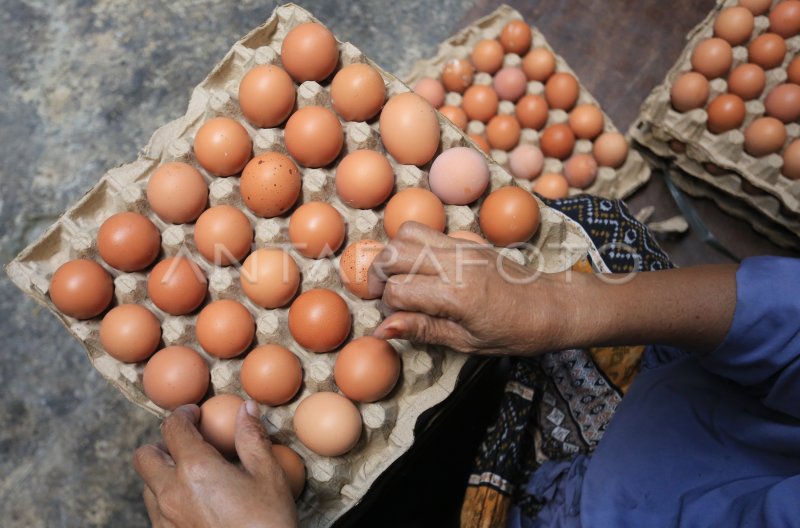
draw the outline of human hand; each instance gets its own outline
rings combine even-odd
[[[516,263],[490,248],[449,237],[415,222],[406,222],[400,229],[397,235],[374,260],[369,273],[369,293],[372,298],[381,297],[384,304],[393,311],[374,332],[374,336],[382,339],[401,338],[417,342],[446,345],[460,352],[490,354],[531,354],[555,349],[561,344],[564,324],[564,301],[559,295],[562,275],[544,275]]]
[[[186,405],[178,408],[163,422],[161,428],[165,446],[150,444],[141,447],[134,453],[134,467],[145,483],[144,500],[152,524],[155,528],[178,527],[293,527],[298,525],[296,510],[287,479],[272,453],[270,440],[256,412],[251,415],[246,402],[240,409],[236,419],[235,446],[242,467],[228,461],[213,447],[204,441],[197,428],[201,410],[195,405]]]

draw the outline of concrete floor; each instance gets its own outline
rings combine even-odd
[[[190,91],[237,38],[268,17],[275,3],[250,0],[231,2],[198,1],[0,0],[0,260],[7,262],[88,189],[109,168],[132,161],[153,130],[183,113]],[[157,435],[157,421],[127,402],[92,369],[81,348],[53,318],[16,290],[4,276],[0,277],[0,424],[0,525],[7,527],[66,526],[144,526],[147,518],[140,502],[141,486],[129,464],[132,449]],[[541,30],[603,104],[620,129],[627,128],[648,91],[659,82],[683,46],[683,36],[713,6],[713,0],[679,2],[681,9],[655,0],[563,3],[553,0],[516,5]],[[388,70],[403,74],[415,60],[433,54],[437,43],[496,6],[492,2],[459,0],[394,2],[341,0],[335,2],[316,0],[302,3],[344,40],[350,40]],[[681,264],[722,258],[690,238],[666,244]],[[653,202],[659,205],[658,219],[674,213],[657,181],[633,199],[634,209]],[[751,232],[735,237],[744,254],[774,251]],[[700,203],[703,215],[715,222],[729,223],[711,204]]]

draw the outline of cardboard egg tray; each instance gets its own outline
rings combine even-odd
[[[389,397],[373,404],[357,404],[363,419],[363,434],[357,446],[343,457],[326,458],[309,451],[295,437],[291,423],[297,404],[314,391],[337,390],[331,373],[337,354],[313,354],[295,343],[287,328],[288,307],[270,311],[256,306],[242,292],[236,267],[215,267],[197,253],[193,240],[193,225],[167,225],[150,210],[144,193],[149,177],[162,162],[181,161],[195,165],[209,184],[209,205],[230,204],[245,212],[255,228],[255,247],[277,246],[286,248],[301,268],[301,292],[316,287],[328,287],[343,295],[353,316],[352,338],[371,333],[383,318],[375,301],[362,301],[342,287],[338,274],[338,258],[315,260],[305,258],[290,247],[287,231],[288,216],[268,219],[256,217],[243,205],[238,188],[238,177],[214,178],[199,166],[192,153],[193,136],[204,121],[217,116],[229,116],[244,125],[253,139],[255,156],[267,151],[285,152],[282,129],[255,129],[242,117],[237,101],[239,80],[256,64],[280,64],[280,47],[286,33],[299,23],[318,20],[302,9],[291,4],[277,8],[266,22],[237,42],[203,82],[194,89],[185,115],[157,130],[136,161],[105,173],[93,188],[38,239],[7,265],[8,276],[27,294],[52,311],[84,346],[94,367],[132,402],[158,416],[167,414],[147,398],[142,389],[143,363],[125,365],[105,353],[99,341],[99,318],[81,321],[60,314],[48,297],[49,280],[56,269],[70,259],[85,258],[96,260],[114,276],[115,304],[139,303],[153,311],[162,322],[163,345],[187,345],[202,353],[212,372],[210,393],[237,393],[246,398],[238,380],[242,357],[224,361],[204,354],[194,335],[196,315],[172,316],[161,311],[147,297],[147,272],[122,273],[107,266],[98,255],[95,239],[103,220],[121,211],[136,211],[150,218],[161,231],[163,257],[180,254],[190,256],[208,276],[208,301],[225,298],[241,301],[253,315],[257,325],[256,339],[259,344],[280,343],[299,356],[305,373],[301,393],[285,406],[260,408],[269,431],[278,442],[291,446],[306,460],[307,485],[297,505],[302,526],[328,526],[361,499],[379,474],[412,445],[414,426],[421,413],[445,399],[452,391],[467,356],[439,347],[418,346],[398,339],[391,343],[402,354],[402,378]],[[581,226],[541,203],[541,226],[527,250],[505,250],[510,258],[548,272],[564,270],[587,256],[597,270],[608,271]],[[382,226],[382,210],[354,210],[342,204],[335,192],[333,167],[302,170],[302,202],[319,199],[330,203],[347,219],[347,244],[365,238],[387,241]],[[383,151],[376,119],[369,123],[343,123],[346,140],[341,157],[358,148]],[[339,42],[341,65],[364,61],[378,68],[385,82],[388,97],[411,89],[381,69],[351,44]],[[477,206],[447,206],[448,229],[478,231]],[[398,189],[427,185],[427,166],[420,168],[396,163],[391,157]],[[308,81],[297,88],[297,106],[330,105],[329,87]],[[472,145],[463,133],[441,116],[441,149]],[[490,163],[492,189],[513,184],[511,177],[496,164]]]
[[[410,87],[419,80],[427,77],[439,79],[446,63],[453,59],[468,59],[476,43],[484,39],[498,38],[504,26],[510,21],[523,19],[522,15],[508,5],[502,5],[493,12],[466,27],[439,45],[439,49],[433,58],[418,61],[404,80]],[[638,152],[631,148],[626,161],[620,168],[599,167],[596,181],[586,189],[570,189],[571,195],[587,193],[614,199],[620,199],[628,196],[647,182],[650,176],[650,169]],[[541,32],[535,26],[531,26],[533,38],[531,48],[546,48],[556,56],[556,72],[570,73],[578,80],[580,88],[577,105],[586,103],[595,105],[602,111],[601,106],[562,57],[551,48]],[[523,127],[519,144],[532,144],[538,146],[540,131]],[[569,113],[559,109],[550,109],[546,127],[557,123],[567,123]],[[553,158],[545,158],[543,173],[562,173],[564,161]],[[490,155],[499,165],[508,170],[509,152],[493,149]],[[577,139],[573,154],[592,153],[592,140]],[[467,132],[481,135],[485,134],[486,125],[480,121],[473,120],[468,123]],[[544,95],[544,84],[537,81],[530,81],[525,94]],[[509,53],[504,56],[504,67],[521,66],[522,59],[518,54]],[[515,103],[501,100],[497,114],[515,115]],[[444,105],[461,106],[462,95],[456,92],[447,92]],[[492,85],[492,75],[483,72],[476,72],[473,84]],[[618,132],[610,117],[604,113],[604,132]],[[530,190],[535,180],[515,179],[516,185]]]
[[[758,222],[762,226],[781,226],[780,229],[766,228],[761,231],[778,244],[789,247],[796,247],[800,238],[800,182],[786,178],[781,174],[782,156],[778,153],[762,157],[753,157],[744,150],[744,130],[755,119],[765,114],[764,99],[775,86],[787,82],[785,68],[800,49],[800,35],[786,39],[787,51],[782,67],[766,70],[766,87],[759,98],[745,102],[746,116],[741,128],[714,135],[707,128],[707,113],[704,108],[682,113],[672,109],[670,91],[673,81],[682,74],[691,70],[691,53],[700,41],[713,36],[713,22],[722,9],[738,5],[738,0],[723,0],[709,14],[688,36],[688,44],[662,84],[655,88],[642,105],[639,119],[631,126],[630,135],[640,144],[658,155],[669,159],[691,177],[701,180],[707,195],[713,190],[726,196],[722,200],[729,204],[731,198],[745,202],[747,207],[727,207],[732,214],[752,221],[754,215],[765,216],[770,222]],[[718,95],[727,92],[727,81],[723,77],[710,81],[709,103]],[[747,42],[734,48],[732,69],[748,60]],[[755,16],[754,38],[768,31],[769,23],[767,15]],[[786,124],[787,145],[800,137],[800,123]],[[699,187],[689,188],[684,177],[675,182],[690,194]],[[684,144],[677,149],[668,146],[674,141]],[[787,231],[795,235],[787,237]]]

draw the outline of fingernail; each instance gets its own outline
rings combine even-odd
[[[258,418],[260,416],[259,409],[257,403],[253,400],[247,400],[245,403],[245,407],[247,412],[250,416]]]
[[[195,419],[199,419],[200,415],[200,408],[195,404],[187,404],[177,407],[174,412],[180,412],[186,414]]]
[[[403,324],[398,322],[393,322],[383,329],[384,339],[393,339],[405,333],[407,327]]]

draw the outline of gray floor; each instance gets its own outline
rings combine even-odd
[[[110,168],[133,160],[154,129],[183,113],[190,91],[235,40],[268,17],[275,4],[250,0],[222,2],[206,1],[0,0],[0,260],[6,263]],[[0,516],[1,526],[143,526],[147,520],[140,502],[140,485],[128,463],[132,450],[157,434],[157,421],[128,403],[93,371],[81,348],[53,318],[26,298],[2,275],[0,279]],[[538,2],[515,2],[564,56],[622,129],[630,124],[647,92],[662,78],[684,44],[683,36],[713,4],[712,0],[684,2],[681,20],[672,20],[669,6],[656,0],[633,3],[623,0],[605,2],[545,0]],[[493,1],[306,1],[302,2],[342,39],[352,41],[385,68],[402,74],[416,59],[434,54],[436,44],[470,21],[494,9]],[[638,206],[662,200],[663,188],[653,185],[638,198]],[[684,251],[686,262],[717,259],[701,250]],[[681,244],[669,244],[679,255]],[[666,206],[659,215],[673,214]]]

